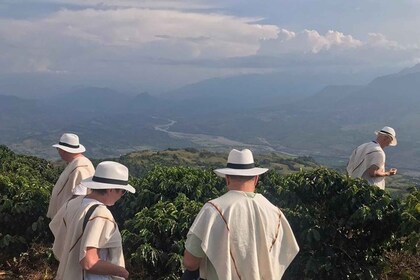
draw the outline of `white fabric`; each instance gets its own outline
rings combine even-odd
[[[75,158],[72,162],[69,163],[61,174],[54,187],[51,196],[47,216],[52,219],[59,209],[63,205],[74,195],[86,194],[87,190],[85,186],[79,186],[75,192],[75,187],[78,186],[83,179],[93,176],[94,172],[94,168],[90,160],[83,156]]]
[[[79,184],[75,186],[73,190],[73,195],[81,196],[82,195],[84,196],[88,194],[89,192],[87,187],[82,184]]]
[[[86,271],[85,276],[85,280],[107,280],[111,278],[107,275],[100,275],[88,273]],[[99,258],[102,260],[107,260],[108,258],[108,249],[99,249],[98,251]],[[97,204],[101,204],[100,202],[93,199],[85,198],[84,198],[82,202],[82,205],[86,206],[86,205],[90,204],[92,205]]]
[[[69,280],[82,279],[84,272],[79,262],[85,257],[87,247],[92,247],[107,250],[107,261],[120,266],[125,266],[123,255],[121,237],[118,227],[110,211],[103,205],[98,206],[92,214],[88,222],[84,231],[82,230],[84,217],[89,208],[93,205],[100,202],[93,200],[84,202],[85,198],[80,196],[67,202],[54,217],[50,224],[50,228],[55,238],[53,246],[53,252],[59,262],[56,280]],[[121,279],[123,278],[112,276],[108,276],[104,279]]]
[[[83,280],[109,280],[110,278],[109,276],[105,275],[99,275],[95,274],[85,273],[85,279]],[[108,254],[107,249],[100,249],[99,252],[99,256],[101,260],[105,260],[108,258]]]
[[[378,167],[380,171],[385,171],[385,162],[386,158],[383,150],[378,143],[372,141],[361,145],[355,149],[350,157],[349,162],[347,166],[347,171],[350,177],[355,178],[363,178],[367,180],[371,185],[377,186],[382,189],[385,189],[385,177],[372,177],[368,174],[367,169],[374,165]]]
[[[236,280],[281,279],[286,269],[298,252],[299,248],[289,224],[281,211],[260,194],[251,197],[240,191],[230,191],[224,195],[205,204],[199,213],[190,229],[189,234],[194,234],[202,241],[201,246],[207,257],[214,267],[217,273],[218,279],[229,280]],[[213,280],[206,274],[205,261],[200,268],[200,278]]]

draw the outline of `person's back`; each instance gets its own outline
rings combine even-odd
[[[82,180],[91,176],[94,174],[94,169],[93,165],[90,160],[83,156],[81,156],[76,158],[67,165],[65,169],[61,174],[54,187],[52,192],[48,210],[47,217],[52,218],[64,204],[74,196],[77,195],[87,195],[87,189],[80,185]]]
[[[125,268],[121,237],[118,227],[111,213],[106,206],[112,206],[128,191],[134,193],[135,189],[128,183],[128,169],[120,163],[105,161],[98,165],[95,175],[81,182],[93,191],[86,196],[80,196],[67,202],[58,212],[51,221],[50,228],[55,238],[53,248],[53,252],[59,262],[56,280],[64,280],[84,279],[89,280],[128,278],[129,273]],[[96,204],[97,208],[91,208]],[[90,208],[94,211],[89,213]]]
[[[83,277],[83,270],[79,263],[79,256],[81,243],[81,239],[84,234],[83,223],[84,218],[88,210],[95,204],[100,204],[91,217],[102,217],[100,218],[114,223],[112,215],[106,207],[101,203],[94,201],[88,201],[83,197],[81,196],[77,198],[69,201],[62,207],[53,220],[50,225],[51,228],[55,237],[53,251],[57,259],[60,263],[57,273],[57,279],[77,279]]]
[[[209,280],[250,279],[254,280],[263,279],[280,279],[288,266],[296,255],[299,249],[289,224],[281,211],[260,194],[254,194],[259,175],[267,171],[267,169],[254,167],[252,152],[248,150],[238,151],[233,149],[229,155],[227,168],[214,170],[216,174],[226,178],[228,192],[222,196],[206,203],[197,216],[189,231],[185,245],[184,262],[186,270],[182,279],[194,279],[195,275],[194,271],[199,268],[200,277]]]
[[[290,263],[297,253],[297,245],[289,225],[281,211],[260,194],[232,190],[218,198],[206,203],[190,230],[191,233],[202,237],[202,247],[207,247],[206,254],[212,266],[217,268],[217,279],[279,279],[283,274],[287,266],[276,265],[280,263]],[[212,227],[206,227],[206,221],[213,221]],[[208,279],[216,279],[213,275],[204,275]],[[218,239],[214,239],[213,235],[217,232]],[[282,248],[281,242],[289,244]]]
[[[66,168],[64,169],[53,188],[47,214],[46,216],[52,219],[61,207],[69,200],[75,196],[80,195],[87,195],[87,188],[80,184],[82,180],[87,178],[93,175],[95,170],[91,161],[82,154],[85,150],[85,147],[79,143],[79,139],[77,135],[69,133],[66,133],[62,135],[58,144],[53,145],[57,150],[60,156],[67,164]]]
[[[385,177],[395,175],[398,169],[392,168],[387,171],[385,169],[386,156],[383,149],[388,146],[397,146],[397,141],[394,129],[386,126],[381,130],[375,132],[377,136],[376,140],[358,146],[352,153],[346,168],[348,175],[353,178],[362,178],[368,181],[370,185],[374,185],[382,189],[385,189]]]

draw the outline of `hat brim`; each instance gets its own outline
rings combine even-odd
[[[79,148],[73,148],[65,146],[59,144],[55,144],[51,146],[57,148],[58,148],[67,152],[72,153],[82,153],[86,151],[85,147],[81,144],[79,144]]]
[[[215,169],[214,171],[216,174],[217,175],[224,178],[226,175],[241,176],[255,176],[260,175],[268,171],[268,169],[267,168],[263,168],[253,167],[255,168],[247,169],[237,169],[229,168]]]
[[[397,145],[397,141],[396,137],[390,134],[382,133],[379,131],[375,131],[375,134],[378,135],[379,133],[383,135],[390,136],[392,139],[391,144],[390,142],[389,146],[395,146]]]
[[[93,177],[91,177],[81,181],[81,184],[86,187],[90,189],[122,189],[126,190],[131,193],[135,193],[136,191],[134,187],[133,187],[129,184],[125,185],[113,184],[97,182],[92,180]]]

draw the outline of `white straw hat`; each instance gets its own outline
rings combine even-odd
[[[76,134],[68,133],[64,133],[61,137],[59,142],[58,144],[54,144],[53,147],[58,148],[70,153],[82,153],[86,151],[85,147],[79,143],[79,138]]]
[[[123,189],[135,194],[135,190],[128,182],[129,173],[127,167],[119,163],[111,161],[105,161],[98,164],[95,171],[94,176],[81,181],[81,184],[86,187],[92,189]]]
[[[225,177],[225,175],[246,176],[256,176],[264,173],[269,170],[266,168],[261,168],[255,167],[255,165],[252,153],[249,149],[245,149],[241,151],[233,149],[229,154],[226,168],[219,169],[213,170],[217,175],[221,177]]]
[[[393,128],[386,126],[379,131],[375,131],[376,136],[378,133],[386,135],[391,137],[392,139],[392,143],[391,141],[390,146],[396,146],[397,144],[397,140],[395,130]]]

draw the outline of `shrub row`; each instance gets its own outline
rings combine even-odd
[[[391,248],[413,254],[418,253],[420,236],[420,191],[412,187],[410,194],[401,200],[393,200],[387,192],[368,185],[365,181],[351,179],[332,170],[321,168],[284,176],[272,171],[262,176],[257,189],[285,213],[294,231],[301,249],[283,279],[377,279],[387,266],[383,254]],[[225,192],[225,183],[209,170],[181,167],[157,167],[141,178],[130,178],[130,182],[137,190],[136,194],[124,196],[112,209],[122,231],[125,256],[133,279],[178,279],[182,270],[181,262],[185,239],[189,228],[199,210],[206,201],[219,196]],[[46,212],[52,186],[59,175],[58,171],[46,161],[32,157],[18,156],[5,147],[0,146],[0,263],[26,250],[35,242],[51,242],[47,221],[44,217]]]

